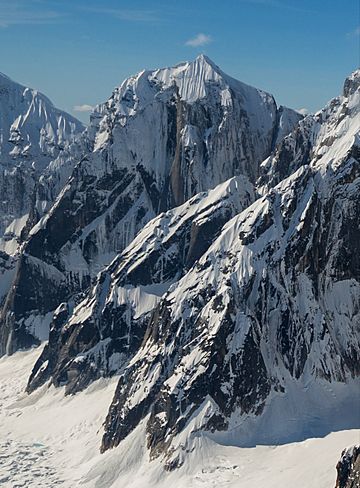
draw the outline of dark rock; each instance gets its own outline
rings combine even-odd
[[[342,452],[341,458],[336,467],[337,471],[337,477],[336,484],[335,488],[360,488],[360,446],[355,446],[350,448],[346,449]]]

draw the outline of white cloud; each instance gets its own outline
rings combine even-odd
[[[79,112],[89,112],[93,111],[94,107],[88,104],[83,104],[81,105],[75,105],[73,108],[74,111]]]
[[[295,110],[302,115],[305,116],[309,114],[311,112],[306,108],[302,108]]]
[[[193,47],[197,47],[206,45],[212,42],[212,40],[211,36],[201,33],[199,33],[193,38],[186,41],[185,45]]]
[[[355,37],[359,37],[360,35],[360,26],[357,27],[357,28],[352,31],[347,33],[347,37],[350,38]]]

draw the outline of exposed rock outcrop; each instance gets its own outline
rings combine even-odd
[[[336,467],[337,471],[337,479],[335,488],[360,488],[360,446],[353,446],[353,447],[346,449],[342,452],[341,458]]]

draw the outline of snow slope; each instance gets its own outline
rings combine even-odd
[[[337,432],[324,437],[278,446],[257,446],[253,448],[242,448],[221,445],[201,434],[194,443],[193,450],[183,467],[173,472],[165,472],[157,460],[149,463],[144,446],[144,433],[141,426],[121,446],[102,455],[98,451],[105,411],[115,388],[116,379],[96,381],[87,391],[65,398],[62,390],[44,387],[35,394],[29,396],[23,393],[33,363],[38,354],[39,350],[31,350],[0,359],[0,486],[4,488],[24,487],[29,488],[53,487],[70,488],[77,486],[87,488],[165,488],[170,484],[175,488],[226,487],[233,488],[256,488],[264,486],[268,488],[331,488],[335,487],[336,465],[344,448],[359,442],[360,431],[356,430]]]
[[[26,379],[32,364],[38,354],[39,350],[30,350],[0,360],[0,486],[7,488],[18,486],[33,487],[53,487],[57,486],[72,487],[84,473],[84,465],[98,455],[99,434],[107,406],[111,398],[115,386],[114,379],[101,381],[97,383],[82,396],[64,398],[63,391],[45,387],[32,396],[24,394]]]

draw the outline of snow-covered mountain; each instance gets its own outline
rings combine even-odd
[[[46,209],[43,200],[38,202],[40,195],[36,195],[36,188],[39,184],[39,178],[54,171],[49,170],[50,163],[58,158],[63,152],[68,150],[69,146],[85,128],[79,121],[70,115],[54,107],[47,97],[35,90],[22,86],[0,73],[0,190],[1,194],[0,209],[0,249],[10,254],[15,254],[20,240],[21,232],[27,227],[31,227],[36,220],[36,208],[40,215],[44,212],[54,200],[54,194],[60,187],[52,188],[53,199],[46,202]]]
[[[243,176],[244,189],[239,192],[247,196],[249,186],[254,185],[259,173],[260,163],[302,116],[291,110],[276,106],[273,96],[230,78],[205,56],[199,56],[193,62],[155,71],[144,71],[128,79],[115,91],[107,102],[97,107],[91,118],[90,126],[80,141],[89,148],[80,159],[54,205],[31,230],[1,316],[0,350],[11,352],[45,337],[55,308],[61,303],[81,300],[77,293],[88,288],[99,272],[130,244],[138,232],[152,219],[161,212],[182,204],[198,193],[206,191],[235,176]]]
[[[152,315],[141,347],[122,376],[108,419],[103,448],[116,444],[150,414],[147,426],[148,444],[153,454],[171,453],[183,430],[194,422],[193,430],[237,430],[243,443],[253,442],[261,431],[265,440],[268,432],[253,426],[250,439],[244,416],[255,424],[261,413],[271,412],[271,404],[290,395],[290,403],[298,400],[297,394],[307,388],[310,405],[320,406],[326,397],[327,384],[351,383],[358,374],[359,328],[358,306],[359,302],[357,248],[358,239],[351,234],[358,230],[358,174],[359,92],[355,89],[332,101],[322,112],[301,123],[271,157],[274,176],[285,147],[296,147],[297,137],[309,126],[308,159],[303,158],[290,175],[227,224],[218,239],[179,282],[171,287]],[[96,348],[84,347],[83,334],[93,339],[96,335],[87,322],[100,314],[99,324],[106,326],[107,313],[106,300],[112,310],[115,294],[123,284],[140,284],[116,281],[117,261],[111,274],[104,274],[89,302],[82,304],[74,315],[75,345],[75,362],[70,366],[67,350],[72,342],[61,344],[65,354],[58,383],[68,382],[71,390],[90,373],[92,362],[104,368],[109,357],[103,354],[105,344],[110,338],[105,328],[96,339]],[[134,252],[148,256],[145,231],[123,256]],[[357,391],[349,387],[350,396],[340,395],[341,409],[349,408]],[[121,314],[131,311],[136,298],[129,293],[119,304],[126,305]],[[124,258],[119,260],[125,269],[124,278],[129,278],[136,265],[131,268]],[[124,321],[127,333],[136,322],[131,318]],[[110,328],[121,322],[116,314],[108,323]],[[284,432],[277,432],[277,436],[290,435],[284,418]],[[162,231],[164,226],[155,224],[147,227]],[[151,308],[157,303],[137,299]],[[292,434],[304,426],[294,423]],[[170,459],[170,467],[182,461]],[[332,401],[330,411],[340,407]],[[153,230],[149,233],[153,238],[158,234]],[[71,320],[64,330],[71,330]],[[150,276],[156,277],[156,266]],[[129,296],[131,305],[126,307]]]
[[[116,445],[145,420],[148,447],[153,458],[164,454],[170,469],[181,464],[183,456],[200,431],[212,432],[226,443],[235,438],[240,445],[279,441],[311,433],[325,433],[327,420],[335,411],[343,413],[332,423],[332,429],[346,421],[359,424],[360,420],[353,406],[359,399],[359,374],[360,328],[359,204],[360,167],[359,154],[360,109],[359,70],[346,80],[343,96],[333,100],[324,110],[304,120],[280,145],[267,163],[272,181],[283,162],[281,155],[293,151],[288,176],[224,226],[220,235],[183,278],[171,287],[152,314],[142,345],[121,376],[107,419],[102,450]],[[301,403],[305,419],[293,417],[292,412]],[[307,147],[307,156],[296,161],[298,147]],[[329,385],[334,393],[339,388],[343,393],[329,397]],[[276,422],[277,408],[282,402],[282,413]],[[305,128],[309,137],[303,141]]]
[[[3,74],[0,74],[0,125],[1,137],[0,152],[2,165],[12,167],[17,161],[39,170],[44,169],[52,159],[55,159],[62,147],[72,140],[76,134],[83,130],[83,125],[76,119],[70,115],[54,107],[50,100],[44,95],[35,90],[23,86],[15,82]]]
[[[180,466],[195,447],[200,432],[221,443],[249,446],[259,443],[281,443],[360,425],[359,415],[354,406],[359,400],[360,303],[359,228],[359,192],[360,70],[346,80],[343,95],[331,101],[323,110],[300,121],[292,131],[261,164],[258,181],[253,184],[248,176],[235,177],[154,218],[99,276],[96,283],[78,305],[69,301],[58,308],[52,321],[49,343],[34,367],[27,389],[31,392],[49,380],[56,386],[65,385],[68,393],[77,392],[99,377],[120,373],[120,380],[106,421],[102,450],[118,445],[134,432],[143,429],[151,459],[161,457],[169,470]]]
[[[178,468],[180,472],[192,472],[191,461],[212,450],[223,454],[228,445],[250,448],[258,444],[281,444],[329,434],[334,431],[360,427],[358,410],[360,363],[360,69],[345,80],[343,93],[318,113],[302,118],[292,110],[277,106],[272,96],[230,78],[205,56],[199,56],[195,61],[164,69],[143,72],[125,81],[92,115],[90,128],[47,166],[74,168],[68,181],[60,178],[62,188],[53,205],[30,231],[16,266],[6,255],[0,257],[10,288],[0,318],[0,352],[9,354],[48,339],[32,371],[27,385],[28,401],[37,403],[47,386],[64,387],[65,393],[76,394],[68,403],[89,393],[100,399],[93,381],[115,382],[102,377],[120,376],[104,425],[101,450],[113,469],[108,473],[100,460],[83,482],[97,480],[99,486],[112,486],[118,461],[108,450],[116,446],[128,465],[141,469],[153,461],[152,479]]]

